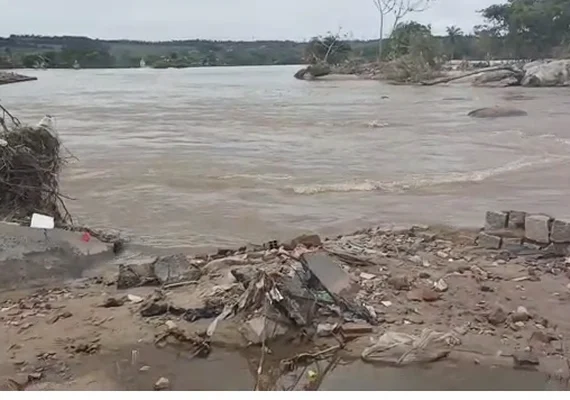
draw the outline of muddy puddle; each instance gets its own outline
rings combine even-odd
[[[378,366],[357,361],[341,361],[325,375],[318,390],[344,391],[349,390],[532,390],[539,391],[560,389],[556,382],[550,381],[544,374],[534,371],[494,368],[478,365],[452,365],[445,362],[435,363],[428,366],[399,368]],[[104,360],[108,378],[113,379],[116,387],[126,390],[152,390],[154,382],[163,376],[169,379],[172,390],[253,390],[257,382],[256,371],[259,360],[252,359],[250,354],[234,351],[215,349],[207,359],[189,358],[188,353],[170,348],[159,349],[150,346],[138,348],[135,352],[125,351],[120,360]],[[315,364],[304,366],[275,378],[265,378],[265,384],[271,381],[272,390],[308,390],[310,371],[324,371],[330,362],[326,360]],[[269,376],[276,373],[268,371]]]

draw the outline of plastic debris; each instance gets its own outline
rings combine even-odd
[[[399,332],[388,331],[379,337],[375,344],[365,349],[361,356],[364,361],[374,362],[382,362],[399,365],[415,362],[432,362],[444,358],[449,354],[449,350],[441,347],[444,346],[453,346],[461,343],[460,339],[451,333],[442,333],[434,331],[430,329],[424,329],[419,337]]]

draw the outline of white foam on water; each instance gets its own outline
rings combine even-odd
[[[459,183],[480,182],[497,175],[518,171],[530,167],[557,162],[569,159],[569,157],[555,156],[547,156],[549,157],[534,158],[526,157],[498,167],[475,171],[456,173],[449,173],[429,177],[423,176],[413,176],[405,180],[388,182],[368,180],[321,184],[298,185],[290,188],[294,193],[302,195],[310,195],[333,192],[358,192],[377,191],[395,192],[447,184]]]

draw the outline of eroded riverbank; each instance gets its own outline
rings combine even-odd
[[[553,255],[537,247],[491,250],[476,246],[478,231],[419,226],[399,229],[368,229],[321,242],[317,236],[305,236],[289,243],[270,243],[233,250],[221,250],[210,255],[162,256],[146,261],[134,254],[87,271],[82,279],[67,281],[62,276],[49,287],[1,292],[0,320],[5,351],[0,360],[0,375],[20,383],[32,379],[26,389],[151,389],[160,377],[168,380],[167,388],[178,390],[225,389],[323,389],[549,389],[565,387],[569,376],[566,350],[570,333],[566,312],[570,299],[568,259]],[[405,340],[389,351],[365,357],[371,364],[362,364],[363,351],[387,335]],[[423,345],[407,339],[431,337]],[[322,261],[328,270],[321,276]],[[327,365],[335,366],[325,373]]]

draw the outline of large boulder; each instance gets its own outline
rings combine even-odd
[[[472,111],[468,113],[468,116],[476,118],[496,118],[503,117],[526,116],[527,112],[519,109],[507,107],[497,107],[490,107],[477,109]]]
[[[535,87],[570,86],[570,59],[563,60],[543,61],[530,63],[524,66],[525,74],[521,82],[521,86]]]
[[[499,70],[486,72],[479,75],[474,79],[473,84],[474,86],[497,87],[503,87],[514,86],[519,85],[522,74],[517,71],[506,69],[502,69],[504,70]]]
[[[301,69],[295,73],[294,78],[302,80],[313,80],[313,79],[328,75],[332,72],[331,67],[327,64],[320,63],[318,64],[313,64]]]

